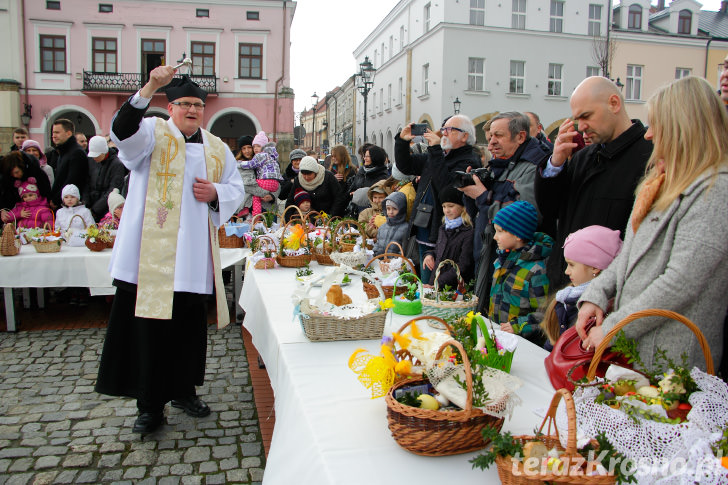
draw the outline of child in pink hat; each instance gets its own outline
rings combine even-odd
[[[28,228],[43,227],[47,222],[52,229],[53,221],[53,213],[46,198],[40,196],[36,179],[30,176],[26,181],[16,180],[14,184],[18,191],[22,201],[17,203],[13,209],[8,212],[2,211],[2,220],[7,223],[16,221],[16,227]]]
[[[549,351],[560,335],[574,324],[578,313],[577,302],[592,280],[598,276],[611,263],[621,250],[623,242],[620,238],[620,232],[606,227],[594,225],[579,230],[569,235],[563,245],[564,255],[567,266],[565,273],[571,279],[571,285],[557,292],[555,296],[546,309],[541,327],[548,339],[545,346]]]

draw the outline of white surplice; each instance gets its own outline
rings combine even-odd
[[[214,184],[217,191],[219,211],[212,211],[207,204],[196,200],[193,194],[193,186],[196,177],[206,180],[207,176],[203,145],[208,145],[207,134],[203,131],[203,144],[186,143],[186,158],[175,268],[174,291],[204,294],[211,294],[214,284],[213,265],[208,230],[208,214],[212,215],[212,221],[216,228],[228,221],[242,202],[245,194],[242,180],[237,169],[234,157],[227,147],[225,164],[220,183]],[[133,284],[137,283],[143,219],[149,177],[150,159],[155,144],[154,129],[156,117],[144,118],[137,133],[124,140],[119,140],[112,130],[111,137],[119,149],[119,158],[130,171],[129,188],[112,255],[109,270],[113,278]],[[171,119],[166,121],[177,138],[182,135]]]

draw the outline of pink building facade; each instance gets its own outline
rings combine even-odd
[[[96,3],[85,0],[36,1],[18,0],[24,4],[19,12],[24,28],[22,38],[24,67],[18,93],[20,106],[30,105],[29,135],[44,146],[50,146],[50,132],[53,120],[67,118],[74,122],[77,131],[90,135],[109,133],[112,116],[122,103],[146,82],[149,71],[160,64],[177,65],[185,56],[193,59],[192,78],[208,92],[202,127],[223,138],[233,149],[239,136],[264,131],[279,142],[279,151],[286,156],[293,141],[294,112],[289,67],[290,29],[296,2],[267,0],[237,1],[102,0]],[[156,93],[147,113],[167,118],[167,100],[163,93]]]

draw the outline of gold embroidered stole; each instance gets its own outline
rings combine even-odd
[[[152,153],[144,214],[139,264],[137,297],[135,317],[171,320],[174,291],[174,281],[177,241],[180,222],[180,211],[184,180],[186,149],[183,136],[175,137],[166,120],[158,119],[155,126],[155,147]],[[218,329],[229,323],[229,315],[222,281],[217,233],[208,214],[208,229],[215,284],[218,321]],[[205,132],[208,145],[204,147],[208,180],[217,183],[221,180],[225,159],[225,146],[219,138]]]

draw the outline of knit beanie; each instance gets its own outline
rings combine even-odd
[[[114,210],[125,203],[125,199],[120,193],[118,188],[114,188],[109,194],[107,200],[109,212],[113,214]]]
[[[499,226],[504,230],[525,241],[531,241],[537,228],[538,220],[538,213],[535,207],[530,203],[526,201],[516,201],[504,207],[497,212],[492,223]]]
[[[463,206],[464,206],[463,197],[463,193],[458,190],[452,186],[448,186],[438,195],[438,199],[441,204],[448,202]]]
[[[253,142],[253,136],[249,135],[244,135],[240,137],[239,137],[237,141],[237,143],[238,151],[242,149],[245,146],[252,146]]]
[[[317,173],[324,168],[318,163],[316,159],[310,156],[305,156],[301,161],[299,166],[299,170],[304,171],[308,171]]]
[[[294,203],[298,206],[300,206],[302,202],[307,201],[311,202],[311,198],[309,193],[306,191],[302,189],[298,189],[295,191],[294,198]]]
[[[302,159],[306,157],[306,153],[304,150],[300,149],[295,149],[290,152],[289,156],[289,160]]]
[[[34,193],[39,195],[39,192],[37,184],[37,180],[33,177],[29,177],[26,181],[16,180],[14,184],[17,189],[18,187],[18,192],[21,197],[26,194],[30,193]]]
[[[99,136],[98,135],[91,138],[88,143],[88,155],[90,158],[94,158],[107,154],[109,150],[107,141],[106,141],[105,137]]]
[[[262,131],[257,134],[254,136],[252,144],[254,145],[258,145],[262,147],[267,144],[269,140],[265,132],[263,131]]]
[[[623,243],[620,237],[620,231],[597,225],[592,225],[577,231],[569,235],[566,239],[563,246],[564,252],[564,258],[602,270],[606,268],[621,250]]]
[[[80,199],[80,192],[77,186],[73,184],[68,184],[63,187],[62,192],[62,197],[64,197],[68,195],[71,195],[79,199]]]

